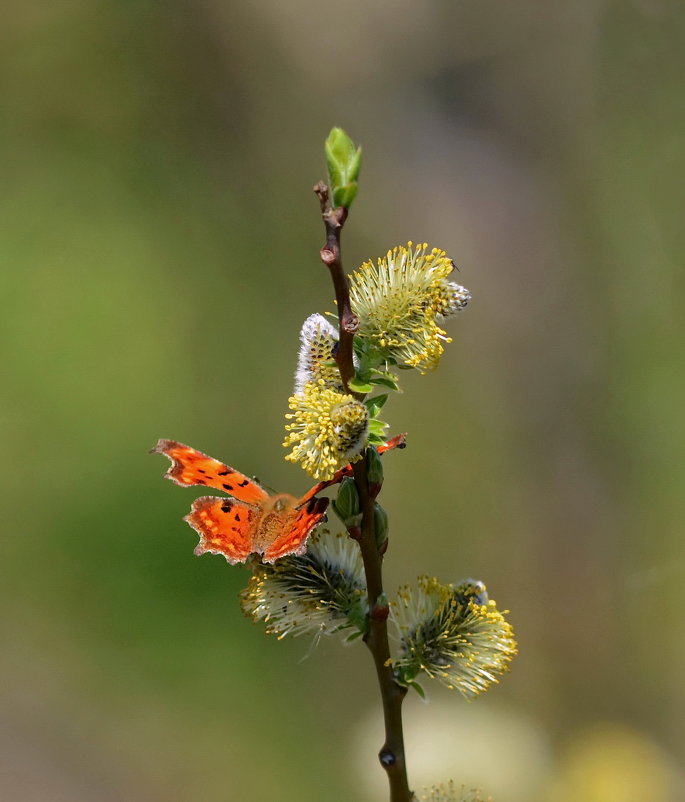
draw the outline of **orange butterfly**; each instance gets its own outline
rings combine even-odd
[[[329,502],[329,498],[316,498],[318,493],[353,473],[350,465],[339,470],[331,479],[317,484],[299,499],[289,494],[270,494],[256,482],[232,468],[187,446],[172,440],[161,439],[150,453],[164,453],[173,463],[164,476],[183,487],[202,485],[226,492],[231,497],[203,496],[193,502],[190,514],[184,518],[200,535],[200,541],[194,552],[199,555],[206,552],[221,554],[232,564],[243,562],[253,553],[259,553],[267,563],[287,555],[304,553],[308,537],[319,522],[323,519]],[[399,435],[378,448],[379,453],[405,445],[405,435]]]

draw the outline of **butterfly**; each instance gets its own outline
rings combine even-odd
[[[182,487],[198,485],[224,491],[229,497],[203,496],[193,502],[190,513],[183,519],[201,536],[194,553],[198,555],[208,552],[223,555],[230,564],[243,562],[253,553],[260,554],[265,562],[272,562],[287,555],[298,555],[304,553],[309,536],[324,517],[330,499],[317,497],[321,491],[352,474],[352,466],[348,465],[336,472],[331,479],[318,483],[300,498],[284,493],[269,494],[256,480],[188,446],[173,440],[161,439],[150,452],[165,454],[172,463],[164,476]],[[399,435],[377,448],[380,453],[396,448],[404,448],[406,435]]]

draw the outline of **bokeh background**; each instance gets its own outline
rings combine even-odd
[[[349,268],[411,238],[442,247],[455,259],[474,302],[450,327],[455,339],[436,375],[410,377],[386,413],[395,431],[410,432],[410,449],[387,458],[385,500],[393,536],[385,570],[389,589],[426,571],[446,581],[480,577],[514,624],[521,651],[503,682],[472,704],[429,685],[430,704],[411,698],[406,706],[409,766],[414,787],[449,779],[481,787],[499,802],[620,802],[685,800],[685,655],[683,497],[685,439],[683,179],[685,175],[685,8],[676,0],[501,2],[497,0],[263,0],[253,3],[236,0],[5,0],[0,35],[0,322],[3,509],[0,678],[0,799],[16,802],[378,801],[387,797],[375,754],[382,738],[371,660],[361,647],[274,640],[242,617],[235,599],[248,574],[216,557],[193,558],[195,535],[181,520],[195,494],[160,480],[167,461],[146,452],[162,436],[189,442],[282,490],[304,492],[308,478],[283,460],[282,429],[301,320],[314,311],[332,310],[331,287],[317,256],[323,233],[311,187],[323,174],[323,140],[332,125],[343,125],[364,148],[361,190],[345,233],[344,256]]]

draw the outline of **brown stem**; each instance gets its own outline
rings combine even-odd
[[[362,509],[361,535],[358,539],[361,551],[366,578],[369,607],[369,630],[364,640],[373,658],[382,701],[385,727],[385,741],[378,756],[388,778],[390,790],[390,802],[411,802],[412,797],[407,778],[401,709],[407,690],[395,682],[391,666],[387,625],[388,605],[383,601],[382,556],[376,543],[374,507],[374,500],[369,490],[366,456],[353,465],[353,474]],[[340,333],[336,359],[345,388],[355,372],[353,361],[353,340],[358,327],[358,320],[351,310],[348,281],[342,267],[340,245],[340,233],[347,217],[347,208],[331,208],[328,188],[322,181],[313,188],[319,199],[326,232],[326,242],[320,253],[322,261],[328,266],[335,290],[338,309]]]
[[[341,232],[349,211],[344,207],[334,208],[330,204],[328,187],[320,181],[314,188],[314,192],[318,196],[326,232],[326,242],[320,251],[321,260],[329,269],[335,290],[339,321],[339,342],[335,357],[345,389],[348,390],[348,382],[354,377],[353,350],[353,340],[359,324],[358,319],[351,309],[347,279],[342,268],[340,240]]]
[[[376,543],[374,519],[374,500],[369,493],[366,458],[353,466],[355,482],[360,499],[363,516],[359,542],[365,571],[370,612],[369,631],[364,640],[373,657],[382,700],[385,728],[385,741],[379,752],[379,759],[387,774],[390,788],[390,802],[410,802],[412,795],[408,785],[401,708],[407,690],[395,682],[392,669],[389,663],[391,657],[387,630],[388,606],[380,599],[383,593],[382,574],[382,557]]]

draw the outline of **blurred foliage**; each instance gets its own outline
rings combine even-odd
[[[343,16],[331,3],[112,0],[8,1],[0,34],[0,253],[0,340],[4,369],[0,425],[5,450],[0,737],[7,766],[0,795],[15,800],[339,800],[355,798],[378,771],[372,746],[361,765],[353,746],[368,711],[371,744],[379,741],[380,723],[370,663],[363,650],[324,644],[304,662],[308,642],[277,643],[241,617],[236,597],[248,576],[215,557],[193,558],[194,534],[180,519],[193,497],[161,481],[162,461],[145,453],[161,436],[181,439],[291,493],[305,490],[307,479],[284,462],[280,442],[300,323],[310,312],[333,309],[328,278],[317,258],[323,234],[311,185],[326,173],[321,143],[333,124],[341,124],[364,149],[364,171],[343,247],[349,269],[410,238],[443,247],[457,262],[474,302],[450,330],[456,338],[436,375],[408,378],[403,395],[384,411],[395,431],[410,431],[410,449],[387,457],[383,504],[392,514],[388,588],[426,569],[446,582],[477,576],[508,607],[521,649],[511,675],[468,715],[500,708],[525,719],[558,758],[512,780],[507,799],[574,799],[584,758],[572,745],[597,721],[621,721],[653,745],[640,753],[658,777],[662,763],[683,763],[685,642],[679,594],[685,572],[682,489],[684,480],[683,227],[685,11],[675,0],[641,0],[532,3],[350,1]],[[499,788],[497,762],[472,781],[487,792]],[[454,730],[461,733],[462,704],[450,698]]]

